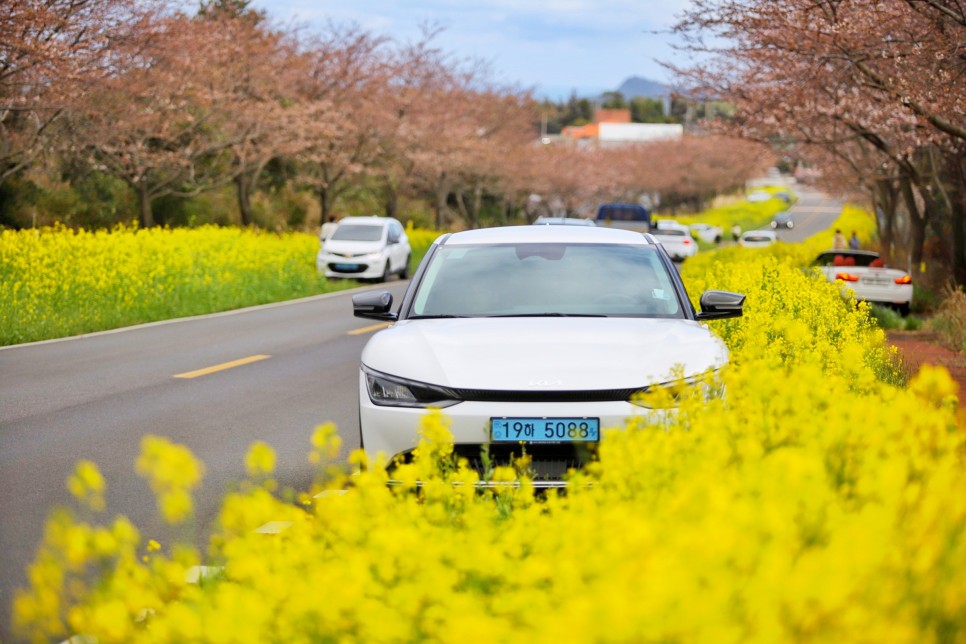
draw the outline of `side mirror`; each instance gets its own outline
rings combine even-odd
[[[739,317],[743,316],[743,305],[746,295],[723,291],[710,290],[703,293],[700,298],[701,312],[697,313],[696,320],[701,321]]]
[[[393,295],[387,291],[381,292],[368,292],[357,294],[352,297],[353,309],[354,315],[358,317],[378,320],[383,321],[395,321],[398,315],[389,311],[393,302]]]

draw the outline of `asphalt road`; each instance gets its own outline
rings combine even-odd
[[[143,435],[156,434],[186,445],[205,463],[206,475],[196,498],[196,538],[201,539],[225,489],[244,477],[244,454],[256,439],[272,444],[277,454],[277,477],[282,488],[308,489],[313,471],[307,460],[312,430],[324,421],[335,421],[343,439],[343,456],[359,445],[357,414],[358,359],[375,324],[352,316],[350,298],[357,290],[250,309],[141,326],[56,341],[0,348],[0,608],[0,641],[8,641],[13,590],[26,584],[25,569],[42,537],[43,523],[51,508],[72,502],[64,484],[79,459],[90,459],[99,466],[108,484],[107,516],[126,515],[142,530],[142,536],[166,543],[171,532],[156,519],[155,502],[146,482],[135,473],[134,464]],[[399,301],[408,282],[394,281],[386,285],[368,286],[363,290],[390,290]],[[197,373],[215,366],[219,370]]]
[[[843,205],[842,200],[832,199],[823,193],[811,190],[805,186],[799,185],[793,188],[799,199],[789,209],[794,225],[792,229],[781,228],[777,230],[778,240],[785,242],[800,242],[813,235],[829,228],[841,213]],[[852,231],[843,231],[847,238]]]

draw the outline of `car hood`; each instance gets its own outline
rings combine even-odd
[[[381,241],[364,241],[342,240],[334,240],[330,239],[325,241],[322,247],[323,252],[336,253],[347,255],[361,255],[380,252],[385,244]]]
[[[427,383],[457,388],[524,391],[545,390],[589,390],[634,388],[668,380],[675,367],[681,367],[686,377],[722,366],[729,357],[723,342],[700,323],[688,320],[625,318],[468,318],[461,319],[406,320],[398,323],[372,337],[362,353],[362,364],[378,371]]]

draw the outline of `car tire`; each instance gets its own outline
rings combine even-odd
[[[904,303],[896,306],[897,310],[902,317],[907,317],[910,313],[910,303]]]
[[[411,255],[407,255],[404,263],[398,274],[400,278],[404,280],[409,278]]]
[[[389,260],[387,258],[385,265],[383,273],[380,278],[377,279],[377,282],[383,283],[389,281],[391,274],[391,269]]]

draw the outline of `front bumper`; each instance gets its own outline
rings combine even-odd
[[[494,402],[465,401],[441,410],[449,421],[449,429],[453,436],[455,452],[484,475],[481,451],[489,442],[489,422],[495,417],[556,418],[599,418],[602,436],[607,429],[623,429],[630,418],[656,418],[665,412],[654,411],[623,401],[589,402]],[[428,411],[422,408],[376,406],[370,399],[366,387],[364,374],[360,374],[359,388],[361,435],[368,461],[374,464],[381,453],[387,462],[396,457],[406,460],[418,443],[420,426]],[[555,487],[563,484],[563,478],[568,469],[579,467],[588,459],[596,444],[562,443],[502,443],[490,445],[490,457],[495,465],[508,465],[525,452],[532,460],[534,483],[537,487]]]
[[[352,258],[335,255],[319,253],[316,262],[317,270],[324,273],[326,277],[333,278],[362,279],[376,279],[382,277],[387,259],[381,256],[375,257],[369,255]]]

